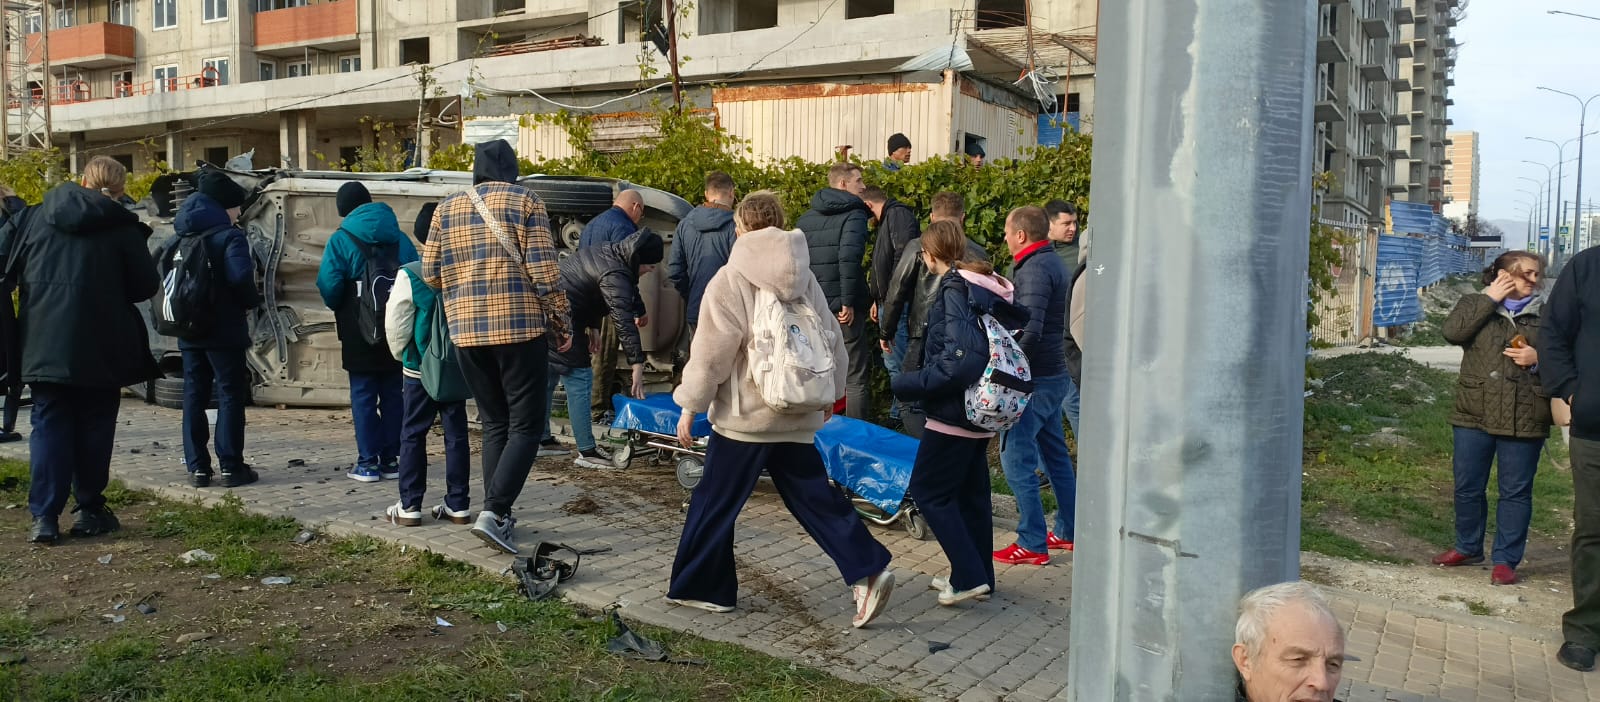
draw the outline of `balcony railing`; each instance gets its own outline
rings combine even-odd
[[[49,34],[49,60],[52,65],[83,68],[103,68],[133,64],[136,59],[136,33],[134,27],[108,22],[100,22],[53,30]],[[42,33],[34,33],[27,36],[27,49],[31,62],[36,64],[44,57]]]

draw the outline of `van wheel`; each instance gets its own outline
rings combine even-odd
[[[184,382],[182,378],[159,378],[148,382],[151,387],[151,401],[158,406],[169,409],[183,409]]]

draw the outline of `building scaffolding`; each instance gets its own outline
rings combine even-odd
[[[49,1],[1,0],[4,4],[4,27],[0,39],[0,84],[3,88],[3,107],[0,112],[0,159],[10,159],[27,151],[51,149],[50,88],[43,77],[50,75],[48,55],[49,39]]]

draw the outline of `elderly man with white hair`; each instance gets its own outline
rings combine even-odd
[[[1242,680],[1238,699],[1244,702],[1332,702],[1341,678],[1344,661],[1351,659],[1344,652],[1345,637],[1343,629],[1318,590],[1308,583],[1298,581],[1266,586],[1247,594],[1241,601],[1232,656]]]

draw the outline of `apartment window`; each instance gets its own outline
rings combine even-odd
[[[42,18],[41,13],[37,12],[27,13],[24,21],[25,27],[25,32],[30,34],[42,32]]]
[[[134,26],[134,12],[135,0],[112,0],[110,5],[109,22],[126,26]]]
[[[113,160],[117,161],[119,164],[123,165],[124,169],[130,173],[133,171],[133,154],[117,154],[112,156]]]
[[[338,69],[340,73],[360,72],[361,68],[361,59],[359,55],[348,55],[339,57],[338,62]]]
[[[229,15],[229,0],[203,0],[203,21],[208,22],[228,20]]]
[[[229,159],[229,154],[230,150],[225,147],[207,147],[204,151],[204,159],[206,162],[216,166],[224,166]]]
[[[61,29],[69,28],[75,25],[76,7],[72,5],[57,7],[55,13],[55,19],[54,28]]]
[[[701,0],[699,16],[700,20],[699,34],[708,35],[777,27],[778,22],[778,0]]]
[[[849,0],[846,4],[846,19],[852,19],[884,15],[894,13],[894,0]]]
[[[359,155],[359,147],[347,146],[341,146],[339,150],[340,165],[343,169],[348,170],[360,160]]]
[[[302,7],[306,5],[306,0],[255,0],[255,12],[263,12],[294,7]]]
[[[400,41],[400,61],[401,65],[425,64],[430,63],[430,56],[431,52],[430,41],[429,37],[419,37],[421,38],[405,39]]]
[[[231,59],[224,57],[204,59],[203,64],[202,79],[206,85],[230,85],[230,75]]]
[[[618,25],[619,29],[618,43],[631,43],[640,41],[651,28],[663,22],[661,4],[656,0],[625,0],[618,4]]]
[[[259,62],[259,69],[258,80],[263,81],[275,80],[277,76],[277,66],[275,62]]]
[[[131,97],[133,89],[133,79],[134,73],[131,71],[116,71],[111,74],[113,93],[113,97]]]
[[[976,4],[975,26],[978,30],[1025,26],[1027,24],[1026,7],[1027,3],[1022,0],[980,0]]]
[[[177,0],[154,0],[154,28],[158,30],[177,27]]]
[[[493,0],[492,5],[492,9],[496,15],[526,11],[526,0]]]
[[[167,65],[154,67],[154,77],[157,92],[174,92],[178,90],[178,65]]]
[[[309,62],[293,62],[286,64],[286,76],[291,78],[307,76],[311,75],[311,67]]]

